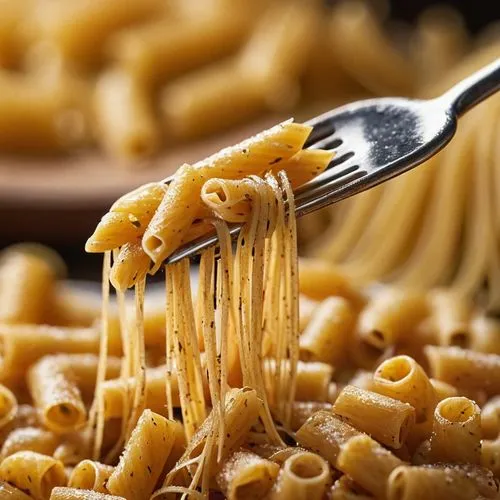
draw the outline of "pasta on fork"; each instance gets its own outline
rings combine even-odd
[[[0,260],[0,294],[7,293],[1,276],[19,276],[0,321],[0,498],[136,500],[162,499],[297,500],[419,500],[423,490],[427,500],[498,498],[500,473],[500,351],[493,337],[497,325],[472,303],[445,290],[424,291],[391,287],[362,288],[350,277],[328,262],[298,258],[294,190],[326,169],[333,156],[329,151],[303,149],[312,128],[289,120],[195,164],[181,166],[170,182],[153,182],[140,187],[115,202],[87,242],[87,251],[104,253],[101,308],[76,308],[61,291],[54,259],[29,257],[19,249]],[[188,259],[165,265],[164,260],[184,243],[209,233],[216,234],[218,245],[201,252],[196,288],[192,282],[193,267]],[[164,273],[162,304],[150,309],[146,292],[148,274]],[[234,243],[229,229],[232,223],[241,223],[241,231]],[[32,297],[25,313],[19,297]],[[40,286],[36,288],[27,277],[31,271]]]

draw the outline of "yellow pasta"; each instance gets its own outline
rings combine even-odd
[[[279,471],[279,466],[275,463],[269,460],[264,459],[248,451],[241,450],[234,453],[222,464],[221,468],[216,477],[216,481],[218,486],[228,500],[253,499],[264,498],[272,487],[275,479]]]
[[[481,448],[481,465],[489,469],[494,474],[497,479],[500,479],[500,438],[495,440],[483,440]]]
[[[482,437],[490,439],[495,438],[500,435],[500,396],[495,396],[486,402],[483,406],[481,410],[481,423]]]
[[[348,301],[339,297],[330,297],[321,302],[315,309],[305,330],[302,332],[300,340],[301,358],[305,360],[319,361],[328,363],[337,366],[344,364],[346,359],[349,337],[353,330],[356,317],[353,308]]]
[[[386,488],[387,483],[391,474],[398,466],[403,465],[403,462],[389,451],[385,449],[378,443],[369,437],[364,435],[359,435],[351,438],[341,446],[337,461],[337,467],[351,478],[358,484],[378,498],[385,498]]]
[[[415,421],[415,410],[411,405],[389,397],[348,385],[340,393],[333,406],[333,412],[358,429],[368,434],[381,443],[394,449],[402,447]]]
[[[67,487],[57,487],[52,490],[50,500],[125,500],[125,497],[121,497],[97,492],[88,490],[85,490]]]
[[[336,467],[337,461],[342,445],[354,436],[362,434],[358,430],[330,412],[320,411],[310,417],[296,433],[297,442],[302,446],[312,450],[328,460],[333,467]]]
[[[435,410],[432,435],[430,441],[430,452],[432,460],[436,462],[457,463],[479,464],[481,455],[481,423],[480,410],[476,403],[464,397],[451,397],[440,401]]]
[[[462,500],[481,497],[486,498],[495,498],[498,492],[498,487],[489,471],[473,466],[450,466],[446,465],[413,467],[404,465],[395,469],[390,475],[387,490],[389,500],[406,500],[423,498],[430,499],[452,498]]]
[[[485,391],[487,394],[494,395],[499,393],[500,389],[500,355],[478,353],[470,350],[462,349],[455,347],[448,347],[426,346],[425,352],[429,360],[431,375],[437,379],[448,383],[462,389]]]
[[[273,500],[289,498],[294,498],[298,500],[304,500],[308,499],[321,500],[324,496],[327,485],[331,482],[331,475],[328,462],[316,454],[304,451],[295,453],[285,460],[277,480],[270,497]]]
[[[103,74],[97,81],[94,98],[94,105],[97,125],[104,148],[115,156],[124,160],[133,160],[151,155],[156,152],[160,144],[160,131],[154,115],[153,108],[145,89],[134,79],[134,75],[128,73],[120,69],[115,69]]]
[[[174,440],[174,436],[171,421],[146,409],[141,416],[127,444],[118,464],[107,481],[107,488],[110,493],[136,499],[149,499],[164,466]]]
[[[329,392],[328,402],[316,401],[295,401],[292,407],[292,410],[290,424],[291,429],[295,431],[299,429],[307,420],[311,416],[318,411],[323,410],[332,410],[332,405],[331,398]]]
[[[16,413],[18,409],[18,404],[15,395],[6,387],[0,384],[0,428],[4,427],[14,418]]]
[[[32,498],[7,482],[3,481],[0,481],[0,498],[3,500],[28,500]]]
[[[366,492],[352,481],[347,475],[343,475],[342,477],[335,482],[330,492],[330,496],[332,500],[373,500],[373,496],[367,492]]]
[[[89,490],[102,493],[107,493],[107,483],[109,478],[113,472],[114,467],[90,460],[84,460],[77,464],[69,477],[68,486],[72,488],[76,488],[85,490]]]
[[[32,323],[45,323],[53,297],[57,273],[64,272],[64,265],[57,254],[41,246],[31,245],[17,245],[5,250],[0,257],[0,322],[9,324]]]
[[[60,437],[54,433],[40,428],[32,427],[23,427],[12,430],[3,442],[0,453],[2,459],[19,451],[31,451],[46,455],[53,455],[60,442]]]
[[[28,494],[36,500],[47,500],[50,496],[51,491],[54,487],[66,485],[66,474],[62,463],[49,456],[29,451],[20,451],[4,459],[0,464],[0,479],[7,481]]]

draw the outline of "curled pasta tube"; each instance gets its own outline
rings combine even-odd
[[[306,451],[303,451],[293,454],[284,462],[273,491],[270,496],[270,500],[276,500],[282,498],[293,498],[297,500],[319,500],[323,498],[327,486],[331,481],[331,476],[329,464],[326,460],[317,454]]]
[[[242,500],[251,495],[256,498],[264,498],[272,487],[273,483],[279,472],[279,467],[276,463],[265,459],[249,451],[241,450],[232,454],[222,465],[220,470],[216,476],[216,481],[220,489],[229,500]]]
[[[23,427],[14,430],[9,434],[3,443],[1,450],[0,456],[4,458],[13,454],[19,451],[31,451],[52,456],[60,441],[60,437],[50,431],[33,427]]]
[[[430,441],[430,456],[433,462],[458,463],[479,464],[481,455],[481,413],[477,403],[465,397],[452,397],[440,401],[435,410],[432,435]]]
[[[63,486],[66,482],[66,476],[63,464],[59,461],[49,456],[29,451],[20,451],[4,459],[0,465],[0,479],[7,481],[23,491],[29,492],[30,496],[37,500],[48,500],[52,488],[58,486]]]
[[[18,407],[17,399],[13,393],[8,388],[1,384],[0,385],[0,428],[4,427],[7,424],[13,419],[17,411]]]
[[[68,486],[74,488],[90,490],[103,493],[107,493],[106,484],[114,469],[114,467],[90,460],[83,460],[75,466],[69,478]]]

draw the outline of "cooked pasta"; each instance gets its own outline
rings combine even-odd
[[[144,185],[116,202],[89,241],[89,250],[104,252],[101,311],[82,303],[72,312],[71,300],[64,301],[55,293],[51,298],[59,309],[46,317],[58,325],[0,323],[1,379],[5,397],[2,409],[0,479],[10,485],[6,491],[39,499],[135,499],[208,498],[215,495],[230,499],[352,499],[493,498],[498,494],[499,455],[498,362],[493,337],[499,326],[463,293],[390,286],[364,288],[335,265],[310,259],[299,262],[293,189],[326,168],[332,156],[329,152],[302,150],[311,128],[287,122],[198,163],[181,167],[168,186],[163,182]],[[192,278],[193,267],[187,259],[163,266],[163,260],[195,232],[216,234],[219,248],[202,251],[195,288]],[[147,273],[164,268],[164,302],[146,307]],[[232,242],[229,223],[242,223],[236,242]],[[63,289],[54,276],[52,286],[60,294]]]

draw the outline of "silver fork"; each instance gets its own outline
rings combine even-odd
[[[314,128],[304,147],[309,148],[335,150],[336,156],[324,172],[295,191],[296,212],[297,218],[366,190],[401,174],[422,163],[443,148],[455,134],[458,118],[479,103],[500,89],[500,57],[496,61],[478,71],[438,97],[430,100],[414,100],[402,98],[380,98],[354,102],[328,112],[307,122]],[[187,244],[180,248],[166,259],[166,263],[174,263],[186,257],[191,257],[218,242],[216,236],[208,236]],[[234,225],[230,231],[234,236],[240,231],[241,225]]]

